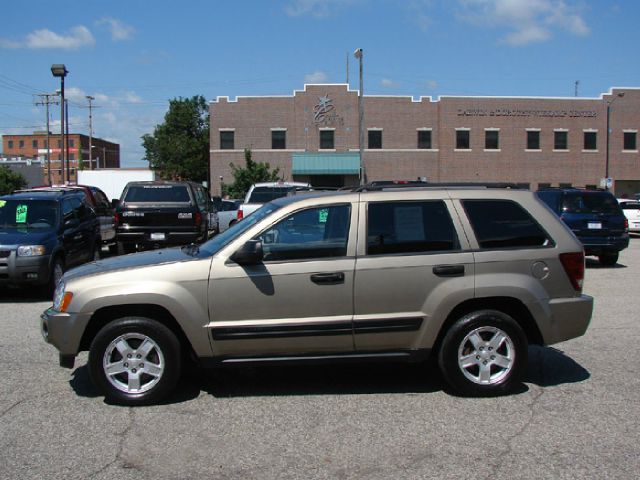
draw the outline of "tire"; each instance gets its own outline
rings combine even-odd
[[[604,265],[609,266],[615,266],[619,258],[619,252],[614,252],[612,253],[606,253],[599,256],[599,262]]]
[[[101,245],[99,242],[98,244],[94,246],[93,256],[92,257],[91,261],[97,261],[101,259]]]
[[[115,403],[132,406],[155,403],[166,397],[174,388],[179,378],[181,370],[181,351],[178,339],[169,328],[154,320],[143,317],[125,317],[110,322],[100,330],[92,342],[89,353],[89,370],[93,383],[104,393],[106,398]]]
[[[117,242],[117,251],[118,255],[122,255],[132,253],[136,251],[135,244],[134,244],[123,242]]]
[[[483,310],[469,313],[456,321],[447,331],[438,353],[438,364],[445,381],[458,393],[465,396],[489,396],[507,393],[520,383],[526,368],[528,353],[528,342],[522,329],[514,319],[504,313],[493,310]]]
[[[43,294],[50,298],[52,298],[56,288],[57,284],[60,280],[64,272],[64,262],[61,256],[57,255],[54,259],[52,263],[50,274],[48,282],[44,286],[43,290]]]

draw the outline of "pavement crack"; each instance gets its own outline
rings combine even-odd
[[[117,432],[115,435],[119,438],[117,451],[115,458],[97,470],[89,474],[87,478],[92,478],[97,476],[115,464],[122,463],[122,468],[136,468],[123,460],[122,456],[124,449],[124,444],[133,427],[134,423],[134,408],[128,408],[128,416],[129,418],[126,426],[122,432]]]

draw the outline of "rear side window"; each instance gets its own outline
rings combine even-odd
[[[367,254],[371,255],[405,253],[422,253],[454,250],[459,248],[459,243],[448,209],[443,201],[419,201],[415,202],[378,202],[369,204],[368,208],[367,239]]]
[[[162,202],[185,203],[190,203],[190,197],[186,186],[180,185],[134,185],[129,187],[124,200],[126,202]]]
[[[640,208],[640,202],[623,202],[619,204],[623,210],[639,210]]]
[[[247,203],[267,203],[273,200],[287,196],[291,192],[305,190],[311,190],[307,187],[298,187],[290,186],[288,187],[255,187],[251,193],[250,197]]]
[[[525,209],[515,202],[506,200],[466,200],[462,202],[480,247],[486,249],[525,247],[536,247],[550,245],[551,241],[547,234]]]

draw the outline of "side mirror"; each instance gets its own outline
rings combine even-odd
[[[80,225],[80,221],[76,218],[72,218],[64,222],[64,227],[69,229],[78,227]]]
[[[254,265],[262,262],[264,255],[262,244],[259,240],[249,240],[229,258],[240,265]]]
[[[120,200],[118,199],[112,199],[111,201],[111,205],[113,208],[117,208],[120,204]]]

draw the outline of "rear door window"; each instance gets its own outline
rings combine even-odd
[[[459,242],[448,209],[443,201],[401,201],[397,202],[375,202],[368,205],[367,222],[367,255],[423,253],[455,250],[459,248]]]
[[[614,196],[603,192],[571,192],[565,194],[563,198],[562,211],[569,213],[600,213],[612,215],[621,215],[619,204]]]
[[[509,200],[463,200],[462,204],[473,229],[480,248],[487,249],[495,249],[525,247],[538,247],[547,246],[552,244],[550,237],[525,209],[517,203]]]

